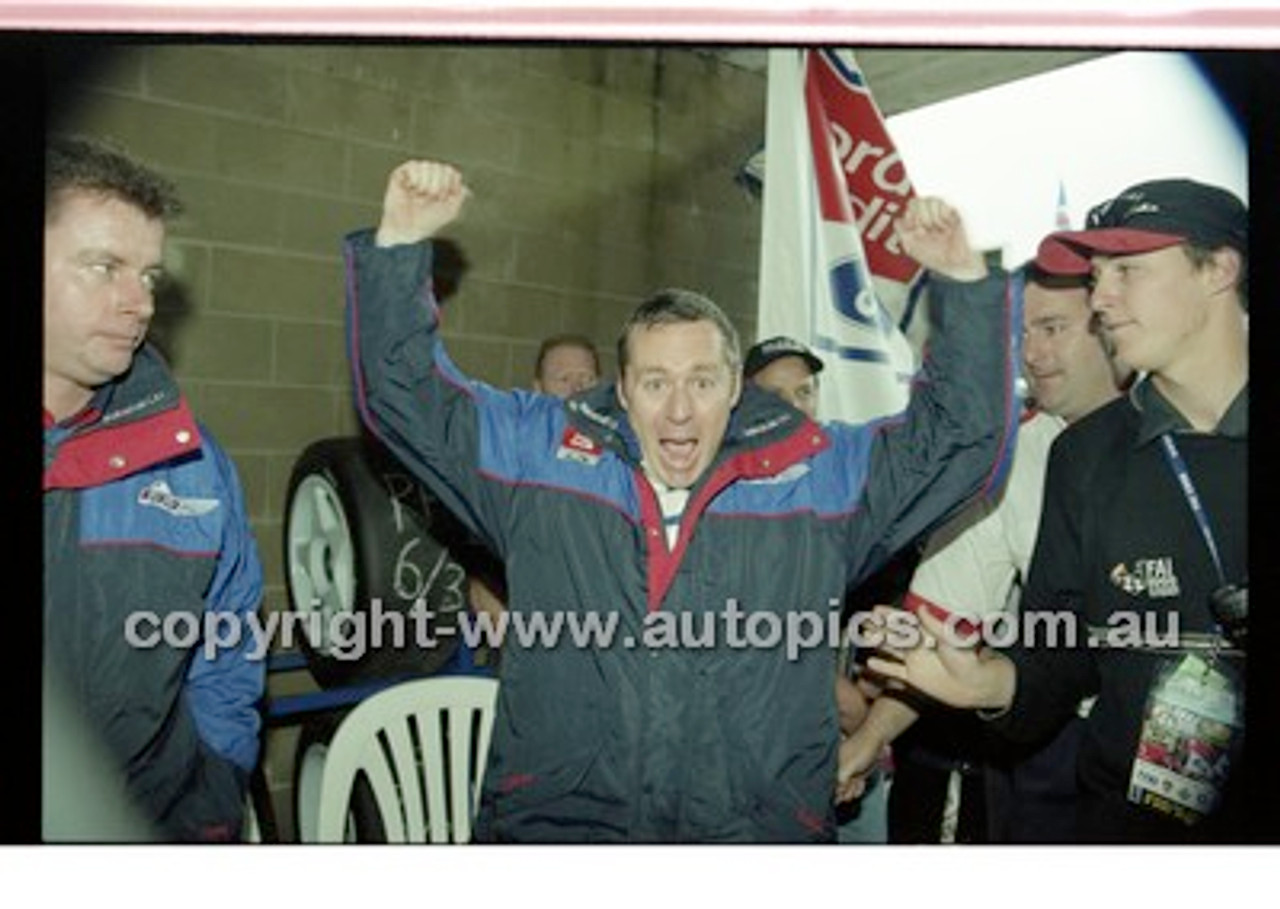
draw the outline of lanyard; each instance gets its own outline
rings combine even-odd
[[[1177,479],[1204,539],[1218,575],[1220,585],[1226,585],[1226,579],[1216,543],[1209,523],[1208,516],[1204,508],[1187,467],[1174,441],[1171,433],[1165,433],[1160,437],[1166,458]]]

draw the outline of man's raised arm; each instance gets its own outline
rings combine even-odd
[[[503,532],[501,493],[479,475],[486,448],[507,450],[528,427],[517,429],[522,404],[512,395],[471,380],[452,363],[439,339],[440,313],[433,287],[434,250],[428,240],[459,217],[469,193],[457,168],[441,162],[410,159],[389,173],[379,227],[352,232],[345,240],[348,339],[357,411],[362,421],[418,479],[427,484],[451,512],[500,552]]]

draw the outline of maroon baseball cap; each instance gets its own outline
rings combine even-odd
[[[1186,179],[1167,179],[1141,183],[1094,207],[1088,212],[1085,230],[1056,232],[1045,238],[1039,246],[1035,263],[1045,271],[1057,274],[1084,274],[1090,271],[1089,257],[1094,254],[1121,256],[1150,252],[1184,243],[1210,249],[1229,246],[1248,254],[1248,211],[1240,199],[1225,189]]]

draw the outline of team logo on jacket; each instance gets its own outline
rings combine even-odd
[[[179,496],[174,494],[165,480],[156,480],[140,490],[137,500],[139,504],[158,508],[174,516],[189,517],[204,515],[216,509],[220,503],[218,499],[205,499]]]
[[[1137,597],[1145,595],[1152,599],[1174,598],[1180,596],[1180,585],[1174,569],[1172,556],[1135,560],[1132,564],[1118,563],[1110,570],[1109,577],[1112,584],[1127,594]]]
[[[603,449],[595,440],[570,426],[565,432],[557,453],[557,458],[564,460],[573,460],[589,466],[595,466],[603,454]]]

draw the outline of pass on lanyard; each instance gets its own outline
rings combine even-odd
[[[1146,706],[1135,757],[1130,771],[1128,801],[1191,826],[1218,809],[1234,764],[1238,761],[1243,737],[1243,703],[1231,678],[1216,670],[1196,655],[1188,655],[1178,664],[1158,673]]]
[[[1129,782],[1128,801],[1193,825],[1218,807],[1233,765],[1238,759],[1243,735],[1243,701],[1236,677],[1224,667],[1216,667],[1213,653],[1207,661],[1190,654],[1175,665],[1158,672],[1147,702]],[[1205,541],[1221,583],[1225,585],[1225,574],[1207,515],[1185,463],[1170,433],[1160,437],[1163,449]]]
[[[1167,459],[1177,479],[1204,539],[1218,576],[1220,585],[1225,585],[1226,579],[1216,542],[1205,510],[1186,465],[1170,433],[1165,433],[1160,438]]]

